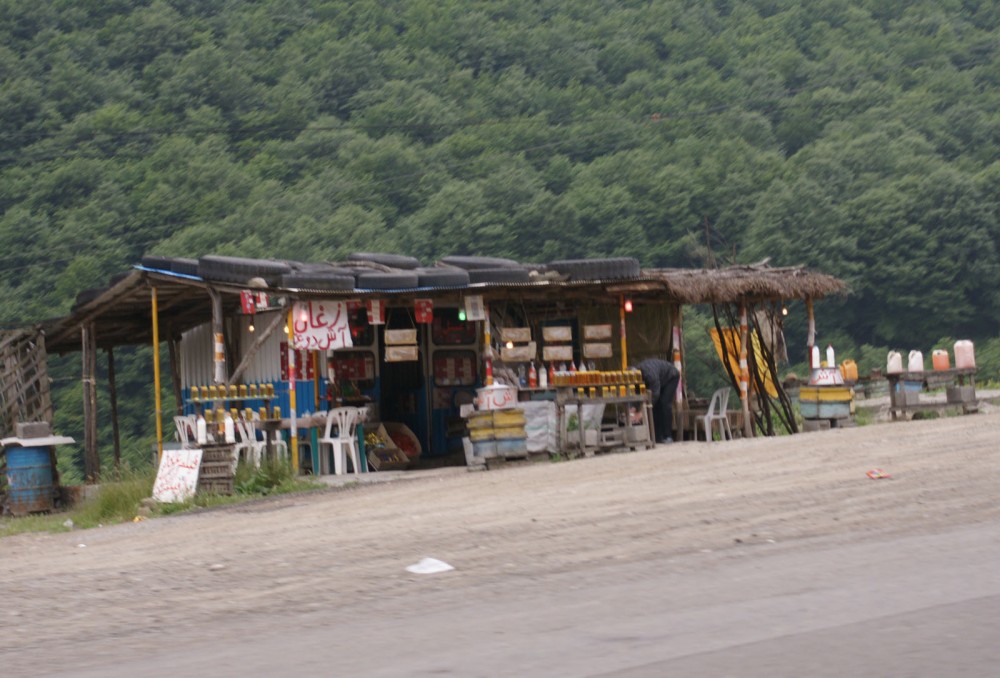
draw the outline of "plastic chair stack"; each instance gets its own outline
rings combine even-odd
[[[349,453],[352,463],[353,472],[358,475],[361,471],[359,449],[356,431],[356,426],[359,420],[361,411],[357,408],[346,407],[333,409],[328,412],[324,436],[318,440],[320,452],[319,459],[319,474],[330,474],[328,457],[325,453],[325,446],[330,446],[334,460],[334,474],[339,475],[346,473],[346,461]]]
[[[235,446],[234,450],[234,454],[237,460],[242,456],[247,463],[252,463],[255,468],[259,468],[262,454],[266,444],[265,441],[258,441],[256,437],[256,432],[251,422],[241,417],[236,420],[236,426],[240,440]]]
[[[707,413],[699,418],[702,422],[704,429],[706,441],[712,442],[716,424],[718,427],[720,440],[732,440],[733,436],[728,419],[727,411],[731,388],[725,387],[714,392],[710,401]]]
[[[196,431],[197,425],[197,417],[194,415],[183,415],[181,416],[175,416],[174,419],[178,440],[184,448],[189,448],[198,447]]]

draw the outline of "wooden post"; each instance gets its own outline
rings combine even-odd
[[[154,369],[154,393],[156,425],[157,449],[157,460],[161,459],[163,452],[163,435],[160,368],[158,310],[157,288],[151,287],[152,340],[153,357]]]
[[[115,368],[113,349],[109,346],[107,350],[108,366],[109,394],[111,412],[113,436],[114,460],[114,467],[116,475],[120,474],[121,454],[119,421],[118,419],[117,396]]]
[[[214,345],[214,385],[227,385],[226,364],[223,325],[223,311],[221,295],[215,289],[208,289],[212,304],[212,329]]]
[[[744,437],[752,437],[752,423],[750,417],[748,388],[749,384],[748,355],[747,349],[749,341],[749,337],[746,302],[742,301],[740,307],[740,379],[739,383],[744,423]]]
[[[807,359],[810,368],[818,368],[819,364],[814,365],[812,357],[813,353],[812,349],[815,344],[815,321],[812,297],[806,297],[805,301],[806,305],[808,322],[807,347]]]
[[[626,319],[625,300],[624,295],[620,295],[620,336],[621,358],[621,367],[622,371],[626,371],[628,368],[627,349],[626,326]],[[582,434],[582,425],[581,427],[581,436]]]
[[[100,474],[100,461],[97,442],[97,406],[95,372],[96,374],[96,343],[95,328],[92,322],[82,326],[82,370],[84,421],[84,440],[85,444],[84,457],[84,481],[90,484],[99,482]]]

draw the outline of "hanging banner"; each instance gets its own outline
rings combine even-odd
[[[433,322],[433,299],[415,299],[415,319],[417,323],[428,324]]]
[[[485,307],[483,301],[483,297],[480,295],[465,296],[465,303],[466,317],[467,321],[477,321],[485,319]]]
[[[307,302],[296,302],[293,307],[292,346],[297,349],[330,350],[353,347],[348,319],[348,314],[345,301],[309,301]]]
[[[366,303],[369,325],[380,325],[385,324],[385,314],[386,316],[385,301],[378,299],[368,299]]]
[[[249,290],[241,290],[240,295],[241,309],[244,314],[250,314],[254,312],[255,306],[254,293]]]

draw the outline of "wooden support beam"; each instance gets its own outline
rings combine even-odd
[[[113,436],[114,458],[114,467],[116,475],[120,476],[121,456],[120,433],[118,414],[117,398],[116,377],[113,349],[107,348],[108,369],[109,395],[111,412]]]
[[[214,350],[214,373],[213,383],[217,385],[227,384],[225,348],[223,324],[224,320],[222,298],[220,293],[210,287],[208,290],[212,304],[212,330]]]
[[[92,322],[81,326],[83,403],[84,409],[84,478],[86,483],[91,484],[99,482],[100,478],[100,461],[97,440],[97,408],[96,385],[96,330]]]
[[[749,407],[749,382],[748,349],[749,340],[748,321],[746,301],[740,303],[740,355],[739,359],[740,373],[739,379],[740,393],[744,422],[744,437],[752,437],[752,424]]]
[[[227,382],[227,386],[238,381],[242,374],[250,365],[253,358],[266,342],[269,337],[280,327],[283,327],[286,320],[284,314],[279,312],[275,314],[274,318],[263,330],[256,333],[256,338],[254,342],[245,353],[240,363],[235,369]]]

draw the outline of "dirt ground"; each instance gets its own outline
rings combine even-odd
[[[6,676],[37,672],[41,661],[50,669],[69,670],[84,648],[109,641],[138,648],[154,644],[163,628],[228,628],[243,615],[267,615],[359,604],[413,591],[447,591],[460,598],[478,585],[504,576],[531,577],[700,552],[723,561],[750,545],[768,544],[777,549],[807,549],[890,536],[931,534],[954,526],[980,524],[1000,518],[996,492],[1000,484],[1000,413],[988,406],[980,414],[902,423],[889,423],[786,437],[715,443],[687,442],[572,461],[523,464],[481,473],[455,468],[413,473],[398,481],[358,485],[110,527],[59,534],[21,535],[0,540],[0,663]],[[446,576],[417,576],[404,569],[424,557],[435,557],[457,568]],[[866,472],[879,468],[892,477],[873,481]]]

